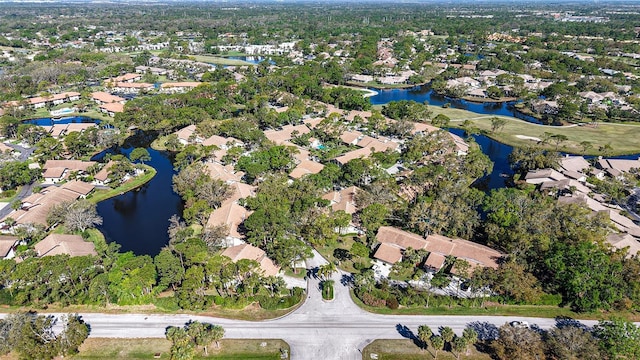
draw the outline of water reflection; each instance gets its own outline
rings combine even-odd
[[[109,242],[114,241],[122,246],[122,251],[132,251],[136,254],[146,254],[154,256],[167,244],[169,239],[167,234],[168,220],[174,213],[181,217],[183,210],[183,204],[181,198],[173,192],[172,183],[172,177],[174,173],[171,156],[167,153],[157,151],[147,147],[152,159],[145,163],[156,169],[157,173],[153,179],[136,191],[131,191],[99,203],[97,208],[98,212],[103,218],[103,223],[99,228]],[[154,135],[141,134],[137,137],[131,138],[120,148],[107,151],[97,155],[94,159],[100,159],[108,152],[124,154],[128,155],[135,147],[143,147],[148,146],[148,141]]]

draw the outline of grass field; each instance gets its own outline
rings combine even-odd
[[[433,348],[426,350],[422,349],[415,344],[413,340],[406,339],[398,340],[385,340],[379,339],[374,341],[365,347],[362,352],[362,360],[370,360],[377,357],[380,360],[423,360],[427,359],[448,360],[455,360],[456,356],[452,352],[439,351],[436,359],[433,355]],[[463,353],[460,359],[471,360],[489,360],[492,358],[487,354],[479,353],[475,348],[470,347],[468,353]]]
[[[554,143],[540,144],[536,141],[518,138],[517,135],[539,138],[543,138],[545,133],[564,135],[568,140],[560,144],[557,150],[571,153],[591,155],[603,155],[599,148],[608,145],[612,148],[607,155],[615,155],[640,153],[640,141],[636,140],[640,137],[640,123],[598,123],[597,127],[572,125],[561,127],[535,124],[511,117],[503,116],[484,115],[465,110],[430,106],[433,113],[432,118],[442,113],[451,119],[450,126],[460,128],[465,120],[469,120],[472,127],[476,128],[483,134],[502,143],[513,146],[527,146],[534,145],[556,150],[556,145]],[[491,128],[491,120],[494,116],[507,120],[506,126],[498,131],[493,132]],[[580,143],[587,140],[593,146],[585,152]],[[373,108],[382,109],[381,105],[377,105]]]
[[[107,190],[96,190],[94,194],[88,198],[92,202],[96,203],[119,195],[137,188],[143,185],[149,181],[156,175],[157,171],[153,167],[146,165],[141,165],[146,168],[146,172],[144,175],[136,177],[132,180],[131,180],[116,188]]]
[[[245,61],[233,59],[227,59],[229,58],[207,55],[190,55],[197,61],[204,62],[218,65],[241,66],[254,66],[255,64]]]
[[[70,359],[104,360],[117,359],[153,359],[155,354],[160,354],[160,359],[169,359],[171,342],[165,339],[122,339],[90,338],[81,346],[79,354]],[[195,359],[280,359],[281,349],[290,354],[289,344],[281,340],[263,339],[251,340],[222,339],[218,350],[214,344],[208,347],[209,356],[205,356],[199,349]]]

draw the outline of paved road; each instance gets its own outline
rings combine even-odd
[[[320,280],[312,276],[308,279],[309,289],[308,297],[303,305],[294,312],[279,319],[255,322],[186,315],[100,314],[80,314],[91,326],[91,337],[135,338],[150,337],[164,337],[165,328],[170,325],[181,326],[190,320],[195,320],[223,325],[226,331],[225,338],[270,339],[284,339],[291,347],[291,359],[345,359],[362,360],[361,351],[367,344],[376,339],[401,339],[416,334],[418,325],[426,324],[435,330],[442,326],[451,326],[460,335],[465,327],[473,323],[487,323],[498,327],[507,322],[515,320],[525,320],[544,329],[552,327],[556,324],[555,319],[488,316],[419,316],[379,315],[366,312],[355,305],[349,296],[349,288],[341,283],[342,276],[348,274],[340,272],[333,275],[335,282],[335,299],[330,302],[323,301],[318,287]],[[327,262],[315,252],[315,257],[308,261],[307,268],[312,269]],[[596,321],[583,321],[584,325],[593,326]]]
[[[20,161],[25,161],[32,155],[34,151],[34,147],[27,148],[17,145],[9,143],[6,143],[6,145],[21,153],[16,159]],[[33,184],[29,184],[21,187],[21,191],[17,195],[14,200],[21,200],[28,196],[32,193]],[[0,209],[0,218],[3,218],[9,214],[12,210],[10,202]]]

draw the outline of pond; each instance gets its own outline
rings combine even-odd
[[[494,140],[484,135],[471,135],[477,143],[485,155],[486,154],[494,164],[492,172],[484,177],[476,181],[473,186],[483,191],[487,192],[491,190],[501,188],[506,186],[506,182],[514,173],[509,164],[509,157],[513,151],[513,147]],[[465,137],[464,130],[451,128],[450,127],[449,131],[464,138]]]
[[[157,151],[148,147],[153,137],[142,133],[128,139],[121,147],[105,151],[95,156],[91,160],[99,160],[109,152],[128,155],[136,147],[146,147],[151,156],[151,160],[144,163],[156,169],[157,173],[153,179],[139,189],[125,193],[113,198],[98,203],[97,208],[98,213],[103,219],[103,224],[97,228],[104,234],[108,242],[114,241],[121,245],[121,251],[131,251],[138,255],[146,254],[154,257],[169,240],[167,232],[170,217],[175,214],[181,217],[183,209],[182,199],[172,189],[172,177],[175,173],[173,168],[172,159],[168,153]]]
[[[57,124],[83,123],[91,123],[100,124],[101,122],[100,120],[82,116],[69,116],[71,117],[66,117],[58,119],[50,118],[40,118],[23,121],[26,123],[41,126],[51,126]]]
[[[542,124],[539,120],[531,116],[526,115],[518,111],[514,105],[518,103],[514,101],[508,102],[473,102],[462,99],[449,98],[438,94],[431,90],[427,84],[415,87],[402,89],[374,89],[378,94],[369,98],[373,105],[384,105],[392,101],[410,100],[422,103],[426,101],[431,105],[436,106],[441,106],[449,103],[451,108],[466,110],[483,115],[498,115],[514,117],[530,122],[538,124]]]

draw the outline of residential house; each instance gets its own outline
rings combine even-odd
[[[114,102],[112,103],[108,103],[100,105],[100,111],[107,114],[108,116],[113,117],[114,117],[116,113],[120,113],[124,111],[124,105],[120,103]]]
[[[284,126],[279,130],[268,130],[264,131],[264,135],[270,140],[274,142],[277,145],[282,145],[286,142],[290,141],[293,137],[303,135],[308,133],[311,131],[306,125],[302,124],[303,125],[288,125]]]
[[[528,172],[525,177],[525,181],[530,184],[540,184],[546,182],[563,180],[567,179],[563,174],[553,169],[539,169],[533,170]]]
[[[607,242],[613,247],[617,249],[627,249],[626,257],[630,258],[636,255],[640,254],[640,243],[639,239],[629,234],[624,233],[620,234],[610,234],[607,238]],[[0,252],[0,256],[2,255]]]
[[[77,172],[81,174],[85,173],[89,167],[95,164],[95,161],[68,160],[48,160],[43,167],[44,170],[43,175],[45,184],[53,184],[59,182],[67,177],[72,172]]]
[[[111,103],[119,103],[124,104],[126,101],[126,99],[104,92],[94,92],[91,94],[92,100],[93,100],[99,105]]]
[[[238,204],[234,201],[227,201],[212,212],[207,220],[206,227],[214,227],[222,225],[226,226],[229,232],[227,239],[227,245],[236,245],[242,243],[244,236],[241,232],[241,227],[244,221],[251,215],[252,211],[247,210],[246,208]]]
[[[240,260],[244,259],[256,261],[258,264],[263,276],[277,276],[281,269],[269,258],[268,258],[263,250],[254,246],[247,244],[241,244],[225,249],[221,254],[231,259],[234,263]]]
[[[111,166],[115,164],[115,162],[111,161],[110,161],[102,167],[94,176],[94,179],[93,184],[103,186],[107,185],[110,181],[109,176],[110,172],[109,170]]]
[[[352,186],[338,191],[332,191],[324,195],[322,198],[326,200],[330,201],[330,205],[333,211],[343,211],[349,214],[355,214],[358,210],[355,200],[356,192],[361,191],[357,186]]]
[[[56,234],[52,233],[39,242],[34,246],[35,250],[39,257],[61,255],[68,255],[72,257],[79,256],[86,256],[88,255],[97,256],[94,244],[91,242],[85,241],[81,236],[77,235]]]
[[[160,87],[160,91],[164,93],[183,93],[189,91],[202,84],[203,83],[197,82],[178,82],[174,83],[163,83]]]
[[[150,91],[155,89],[154,84],[144,83],[138,83],[118,82],[113,86],[112,90],[119,93],[136,94],[142,91]]]
[[[187,126],[173,133],[177,135],[178,139],[181,144],[186,145],[193,142],[198,142],[199,138],[197,135],[196,130],[196,125],[191,125]]]
[[[453,239],[437,234],[429,234],[426,239],[416,234],[410,233],[397,228],[383,226],[377,231],[376,240],[380,243],[373,257],[378,260],[375,267],[378,275],[387,276],[392,265],[401,260],[403,252],[407,249],[422,250],[429,252],[426,263],[430,270],[439,271],[444,264],[447,256],[451,256],[457,259],[465,260],[471,267],[471,271],[479,267],[498,267],[498,259],[502,257],[501,253],[486,246],[462,239]],[[455,267],[450,271],[454,274],[465,275],[469,274],[459,274]]]
[[[61,188],[78,194],[79,198],[85,198],[94,190],[95,186],[91,184],[82,181],[76,180],[71,181],[67,182],[61,186]]]
[[[12,259],[15,255],[15,250],[19,242],[19,238],[12,236],[0,235],[0,259]]]
[[[129,83],[133,83],[134,82],[139,81],[142,79],[142,75],[138,73],[128,73],[121,76],[116,77],[105,80],[105,85],[108,86],[112,86],[115,84],[123,82]]]
[[[241,182],[244,173],[240,171],[236,172],[232,165],[223,165],[219,163],[211,161],[205,162],[205,167],[209,174],[212,179],[219,179],[229,184],[236,182]]]
[[[308,160],[303,160],[298,163],[296,167],[292,170],[289,176],[294,179],[299,179],[306,175],[319,173],[324,167],[324,165],[314,161]]]
[[[21,208],[13,211],[3,218],[2,222],[11,217],[15,221],[16,225],[28,226],[30,224],[37,224],[48,227],[47,220],[49,210],[55,205],[62,202],[73,201],[78,199],[79,195],[75,192],[55,186],[51,186],[43,189],[40,193],[35,193],[23,199],[22,198]]]
[[[608,159],[602,158],[597,161],[596,166],[608,173],[614,177],[618,177],[625,173],[629,172],[634,169],[640,169],[640,159]]]

